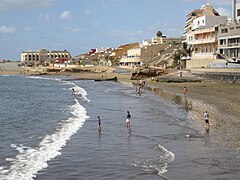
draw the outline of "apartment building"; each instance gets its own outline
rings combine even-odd
[[[213,27],[219,24],[225,24],[227,21],[227,16],[202,16],[200,17],[195,19],[192,23],[191,28],[192,30],[189,32],[188,33],[186,37],[186,43],[191,46],[194,40],[194,32],[200,29],[209,28]]]
[[[197,30],[193,32],[192,33],[194,37],[192,43],[193,50],[191,58],[192,59],[186,62],[186,67],[189,68],[209,67],[210,67],[210,63],[211,63],[217,60],[217,53],[218,47],[217,34],[218,32],[216,27],[211,27],[213,28],[206,28]]]
[[[226,24],[224,24],[219,26],[218,41],[218,51],[219,53],[224,55],[228,58],[230,58],[229,60],[235,61],[239,61],[240,64],[240,22],[230,22]]]
[[[21,53],[21,62],[27,63],[31,63],[33,64],[38,63],[42,63],[46,61],[53,61],[57,59],[65,59],[63,60],[67,61],[71,59],[71,55],[70,54],[67,50],[59,51],[50,51],[46,49],[39,49],[41,50],[33,51],[25,51]]]
[[[222,59],[224,58],[219,58],[218,51],[218,26],[226,24],[227,20],[227,16],[222,16],[211,6],[208,4],[204,5],[199,9],[192,11],[187,17],[185,32],[184,37],[184,42],[191,46],[193,51],[190,60],[186,60],[186,68],[190,68],[211,67],[224,67],[227,61]],[[190,16],[194,14],[196,16]]]
[[[190,33],[193,29],[192,30],[193,21],[198,18],[204,16],[220,16],[220,15],[211,5],[207,4],[206,4],[202,6],[201,7],[200,9],[196,9],[192,11],[186,16],[186,20],[184,32],[183,37],[183,42],[187,42],[188,44],[187,40],[192,37],[189,37],[189,31]]]
[[[232,3],[232,21],[230,21],[224,24],[219,25],[218,38],[218,53],[222,55],[226,58],[227,62],[226,68],[227,67],[231,67],[235,68],[235,67],[239,68],[240,66],[240,4],[237,4],[237,0],[233,0]]]

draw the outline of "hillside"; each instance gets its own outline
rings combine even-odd
[[[162,66],[166,63],[163,61],[167,61],[167,66],[171,66],[173,62],[172,56],[174,52],[181,48],[182,45],[180,44],[176,45],[172,45],[167,48],[166,49],[166,50],[162,52],[159,56],[155,57],[151,63],[149,64],[151,65],[158,66]]]

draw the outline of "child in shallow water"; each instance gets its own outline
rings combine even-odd
[[[97,129],[99,131],[101,131],[101,121],[100,116],[96,117],[98,118],[98,122]]]

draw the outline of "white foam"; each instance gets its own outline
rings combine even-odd
[[[61,79],[48,77],[32,76],[26,76],[26,78],[31,79],[36,79],[49,80],[61,81]]]
[[[175,157],[175,154],[165,148],[159,144],[158,143],[158,148],[163,151],[163,155],[159,158],[164,159],[164,165],[162,167],[158,168],[157,168],[159,176],[160,175],[161,175],[167,172],[167,168],[169,163],[173,161],[174,161]]]
[[[14,76],[12,75],[5,75],[4,74],[0,75],[0,76],[7,77]]]
[[[75,91],[75,95],[78,96],[84,101],[90,102],[90,101],[87,97],[87,92],[82,88],[71,82],[70,84],[74,85],[73,86],[72,88],[68,88],[72,90],[73,88]]]
[[[69,107],[73,116],[67,119],[68,120],[63,120],[59,127],[58,127],[53,134],[46,135],[40,143],[38,147],[34,148],[26,147],[22,145],[11,145],[17,149],[19,153],[15,158],[7,158],[7,160],[11,162],[11,167],[0,167],[0,179],[14,180],[18,179],[19,180],[28,180],[33,179],[40,170],[48,166],[47,162],[61,154],[61,149],[65,146],[67,142],[71,137],[74,134],[80,129],[88,117],[87,114],[86,109],[80,105],[77,99],[75,99],[76,103]]]
[[[138,160],[129,164],[132,166],[134,166],[142,169],[145,171],[150,172],[157,171],[158,175],[160,175],[160,176],[167,172],[167,168],[169,163],[173,161],[175,159],[175,155],[159,144],[158,143],[157,148],[161,151],[161,155],[162,156],[151,159],[144,159]]]

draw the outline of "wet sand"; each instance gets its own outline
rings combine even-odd
[[[203,114],[207,110],[209,114],[210,118],[210,133],[215,134],[215,142],[217,143],[226,145],[227,147],[231,147],[235,148],[240,147],[240,135],[239,131],[240,127],[240,93],[239,89],[240,84],[236,84],[221,82],[210,82],[206,80],[201,83],[165,83],[147,82],[147,89],[151,90],[157,95],[161,96],[161,97],[180,105],[184,108],[190,117],[199,124],[202,131],[205,131]],[[183,94],[185,85],[188,91],[185,97]]]
[[[209,113],[210,119],[210,134],[215,134],[215,143],[223,144],[228,147],[236,148],[240,148],[240,131],[239,133],[240,125],[240,93],[239,89],[240,83],[236,84],[224,82],[216,82],[205,80],[200,83],[163,83],[151,82],[150,79],[147,79],[146,84],[146,89],[151,91],[162,98],[175,103],[183,107],[191,118],[196,122],[196,128],[200,128],[203,132],[205,131],[204,124],[203,114],[206,109]],[[78,78],[112,78],[116,76],[119,82],[124,83],[132,83],[137,81],[130,81],[131,73],[116,73],[112,72],[108,73],[104,72],[100,73],[85,72],[83,73],[62,73],[58,74],[54,73],[53,75],[66,75],[67,77]],[[17,63],[4,63],[0,65],[0,74],[22,74],[23,72],[21,67],[17,66]],[[188,90],[186,96],[183,96],[184,86],[186,86]]]

